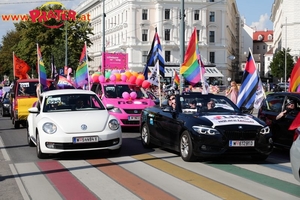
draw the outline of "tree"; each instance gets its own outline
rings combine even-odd
[[[12,76],[12,52],[14,51],[16,55],[22,59],[30,65],[33,71],[36,71],[37,61],[37,44],[39,45],[48,76],[50,78],[51,69],[50,64],[51,56],[53,55],[57,69],[65,67],[65,37],[67,31],[68,56],[67,54],[68,66],[75,70],[76,70],[79,63],[79,60],[84,43],[86,42],[88,47],[93,43],[89,40],[89,36],[93,34],[92,29],[88,21],[80,21],[80,16],[77,16],[76,21],[60,21],[58,22],[54,19],[41,23],[39,22],[33,23],[29,17],[29,21],[22,21],[14,24],[16,30],[13,32],[18,36],[15,36],[11,33],[7,33],[2,42],[4,47],[0,51],[0,62],[1,66],[5,66],[4,71]],[[66,10],[59,5],[50,5],[40,8],[36,8],[44,11],[55,10]],[[54,25],[61,24],[64,23],[63,27],[57,28],[49,28],[43,25]],[[5,51],[5,55],[1,54]]]
[[[271,72],[274,77],[280,78],[284,78],[285,76],[285,49],[281,50],[283,51],[279,51],[274,54],[272,62],[270,64]],[[287,79],[289,78],[294,65],[294,61],[292,56],[289,54],[290,50],[291,49],[287,49],[287,53],[286,51],[287,57],[286,73]]]

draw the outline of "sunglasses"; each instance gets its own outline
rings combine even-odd
[[[168,99],[171,100],[175,100],[175,98],[170,98],[172,99]]]

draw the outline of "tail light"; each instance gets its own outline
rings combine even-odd
[[[293,141],[297,140],[298,136],[299,138],[300,132],[299,128],[297,128],[294,133],[293,140]]]

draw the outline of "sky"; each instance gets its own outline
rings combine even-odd
[[[239,10],[240,15],[246,19],[246,24],[251,27],[255,27],[258,31],[266,29],[271,30],[273,30],[273,24],[270,19],[272,6],[274,2],[274,0],[236,0],[238,10]]]
[[[263,30],[266,28],[271,31],[273,28],[272,22],[270,21],[271,9],[274,0],[236,0],[237,5],[240,15],[246,19],[246,24],[251,27],[256,27],[256,30]],[[0,15],[7,14],[28,14],[30,10],[31,10],[51,0],[0,0]],[[0,41],[2,38],[9,30],[13,30],[14,28],[13,22],[7,22],[3,21],[1,16],[0,21]],[[54,0],[60,2],[68,9],[75,9],[79,4],[83,0]],[[221,1],[223,0],[216,0]]]

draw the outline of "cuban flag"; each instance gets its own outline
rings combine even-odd
[[[240,108],[245,108],[247,109],[252,108],[256,99],[257,91],[259,83],[259,78],[258,74],[252,54],[249,52],[248,58],[246,64],[245,70],[243,74],[242,82],[239,90],[237,102],[237,106]]]

